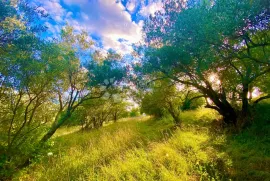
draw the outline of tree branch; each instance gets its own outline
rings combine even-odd
[[[259,102],[263,100],[268,99],[270,98],[270,94],[269,93],[268,95],[261,97],[255,101],[254,101],[253,105],[255,105],[259,103]]]
[[[221,111],[218,107],[210,105],[211,104],[208,104],[204,107],[207,108],[213,109],[219,112],[220,114]]]
[[[192,98],[189,100],[190,102],[196,99],[201,98],[206,96],[204,95],[198,95],[200,96],[196,96]]]

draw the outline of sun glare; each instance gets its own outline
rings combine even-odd
[[[256,87],[255,87],[252,92],[251,94],[252,98],[256,98],[260,96],[261,94],[260,89]],[[250,92],[249,92],[247,97],[250,98]]]
[[[209,81],[212,82],[214,82],[216,79],[216,75],[215,74],[211,74],[209,77]]]
[[[207,102],[208,104],[212,104],[214,102],[209,98],[207,98]]]
[[[208,78],[210,82],[217,85],[221,85],[221,81],[219,80],[217,75],[213,73],[211,74],[210,75]]]

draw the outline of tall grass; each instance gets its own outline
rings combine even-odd
[[[212,120],[218,118],[217,114],[207,109],[201,109],[182,113],[183,127],[180,129],[173,129],[173,121],[169,118],[164,118],[160,120],[156,120],[152,118],[141,119],[137,118],[126,120],[89,132],[77,132],[55,138],[53,147],[49,148],[46,152],[52,152],[53,156],[43,155],[40,161],[36,163],[16,176],[13,180],[85,180],[107,180],[111,181],[130,180],[146,181],[157,180],[165,181],[200,180],[269,180],[269,167],[270,161],[269,156],[269,123],[267,126],[267,121],[269,121],[269,115],[267,111],[267,106],[259,108],[261,113],[256,117],[257,123],[247,129],[239,134],[225,133],[221,131],[215,131],[211,128]]]

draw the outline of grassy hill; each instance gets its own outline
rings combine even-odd
[[[41,155],[38,155],[33,165],[17,174],[14,180],[55,180],[59,181],[64,180],[136,180],[143,181],[160,180],[164,181],[199,180],[254,180],[270,180],[270,140],[269,107],[265,106],[260,106],[260,113],[256,118],[256,123],[239,134],[231,130],[221,130],[218,121],[211,121],[219,118],[214,112],[206,109],[202,109],[182,113],[183,127],[180,129],[175,129],[170,118],[164,118],[160,120],[156,120],[150,117],[141,117],[121,120],[120,122],[108,125],[100,129],[87,132],[77,131],[73,133],[69,128],[68,134],[64,134],[65,130],[51,141]]]

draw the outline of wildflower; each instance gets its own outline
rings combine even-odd
[[[53,156],[53,153],[52,152],[48,152],[47,155],[48,156]]]

